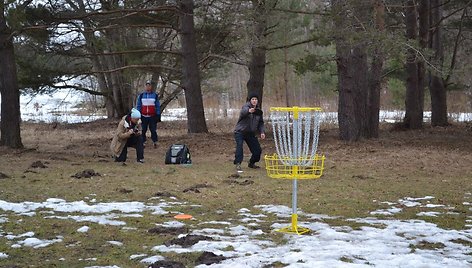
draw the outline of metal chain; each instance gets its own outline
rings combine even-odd
[[[318,144],[321,115],[320,111],[313,111],[299,112],[298,120],[293,117],[293,113],[285,111],[272,111],[270,117],[270,122],[271,120],[276,151],[280,161],[284,165],[291,166],[295,165],[304,166],[308,166],[312,165],[316,154]]]
[[[311,126],[311,123],[312,113],[310,112],[304,114],[304,119],[305,121],[303,125],[304,125],[304,134],[303,147],[303,151],[302,155],[304,156],[303,159],[302,163],[299,164],[302,165],[307,165],[311,157],[308,157],[309,150],[310,146]]]

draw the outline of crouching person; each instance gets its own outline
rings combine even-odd
[[[110,147],[116,162],[125,162],[127,158],[127,147],[133,147],[136,149],[137,163],[144,163],[144,153],[142,136],[141,121],[141,114],[137,109],[133,108],[130,113],[124,116],[119,123],[117,128],[114,134]]]

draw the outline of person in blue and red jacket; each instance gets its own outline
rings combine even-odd
[[[159,99],[157,93],[153,89],[153,85],[152,81],[148,80],[145,84],[145,91],[139,94],[137,101],[137,109],[141,112],[142,130],[142,136],[143,144],[146,145],[146,133],[149,127],[151,135],[151,139],[153,143],[154,148],[156,148],[158,139],[157,130],[157,122],[160,121],[160,104]]]

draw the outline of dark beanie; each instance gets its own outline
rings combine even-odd
[[[250,100],[254,97],[256,97],[259,101],[259,97],[257,93],[250,93],[249,96],[248,100]]]

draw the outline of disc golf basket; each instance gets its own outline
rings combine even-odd
[[[276,153],[272,155],[265,155],[265,160],[267,175],[272,178],[283,179],[291,179],[293,184],[292,195],[292,206],[291,225],[276,231],[287,233],[303,234],[310,231],[310,229],[298,226],[297,203],[297,181],[300,179],[316,179],[321,177],[323,172],[325,157],[316,153],[318,143],[321,114],[321,108],[289,107],[270,107],[270,121],[272,125],[275,145],[276,149]]]

